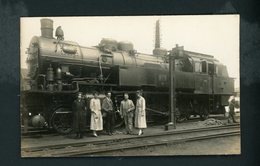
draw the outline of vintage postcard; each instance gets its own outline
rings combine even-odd
[[[21,118],[21,157],[66,157],[99,156],[141,156],[214,155],[241,154],[240,124],[239,43],[239,29],[240,19],[239,15],[195,15],[175,16],[153,16],[59,17],[20,17],[20,23],[21,103],[20,108]]]

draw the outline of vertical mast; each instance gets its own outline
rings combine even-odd
[[[156,23],[155,38],[155,48],[160,48],[161,41],[160,38],[160,20],[157,20]]]

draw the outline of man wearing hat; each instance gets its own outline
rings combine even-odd
[[[140,90],[139,89],[136,93],[137,97],[136,105],[135,116],[135,127],[139,129],[138,135],[142,135],[144,133],[143,130],[145,128],[147,128],[146,119],[146,110],[145,112],[146,106],[145,100],[142,96],[142,94]]]
[[[83,137],[83,133],[85,128],[86,120],[86,107],[85,102],[82,98],[82,94],[80,91],[77,96],[77,98],[73,103],[72,110],[73,108],[73,129],[76,134],[76,138],[81,138]]]

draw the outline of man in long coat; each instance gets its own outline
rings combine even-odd
[[[111,92],[107,92],[105,97],[102,103],[102,109],[105,111],[106,115],[105,119],[106,131],[108,135],[113,135],[114,123],[114,114],[113,103],[111,99]]]
[[[144,133],[143,130],[145,128],[147,128],[146,119],[146,105],[145,100],[142,96],[141,91],[137,91],[137,99],[136,103],[135,118],[135,127],[139,129],[138,135],[142,135]]]
[[[72,105],[73,113],[73,127],[74,131],[76,134],[76,138],[82,138],[86,123],[86,107],[85,102],[82,98],[82,93],[78,93],[77,99],[73,102],[73,107]]]
[[[103,130],[103,122],[101,110],[101,106],[100,99],[98,97],[98,93],[96,92],[94,92],[94,99],[93,97],[90,101],[91,118],[90,130],[93,130],[93,134],[96,138],[97,136],[97,132],[95,131],[99,131]]]

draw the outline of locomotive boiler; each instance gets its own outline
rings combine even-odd
[[[72,117],[71,106],[77,92],[84,92],[87,105],[93,91],[99,91],[101,98],[105,91],[111,91],[113,95],[113,99],[116,107],[119,105],[123,92],[129,92],[131,99],[135,98],[135,91],[141,89],[146,100],[147,106],[147,117],[149,122],[162,122],[168,119],[169,101],[169,56],[172,51],[177,51],[179,56],[175,58],[175,69],[173,72],[176,83],[176,120],[180,122],[188,118],[192,115],[199,115],[202,119],[206,119],[209,114],[221,114],[225,112],[224,106],[228,105],[228,98],[234,93],[234,79],[229,77],[226,66],[212,56],[185,50],[183,47],[176,46],[173,50],[169,51],[159,47],[154,48],[153,54],[139,53],[131,42],[123,41],[119,42],[113,39],[103,38],[97,46],[89,47],[82,46],[73,41],[66,41],[61,27],[57,27],[55,35],[55,39],[53,35],[53,21],[49,19],[41,19],[41,36],[34,36],[31,40],[27,53],[28,55],[27,60],[30,89],[22,92],[23,96],[23,104],[30,115],[30,121],[33,126],[42,127],[53,128],[61,133],[67,133],[71,131],[71,121]],[[119,115],[116,121],[121,122]]]

